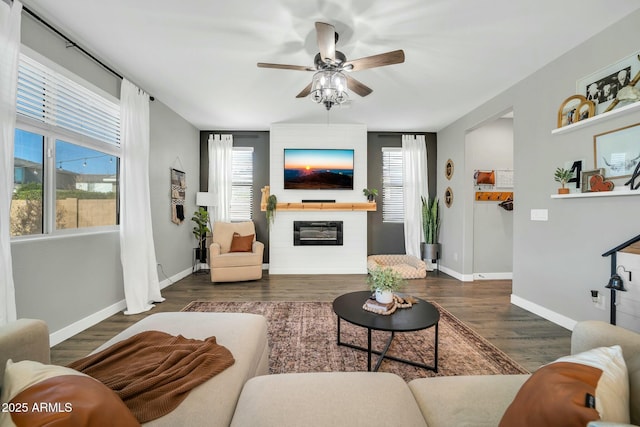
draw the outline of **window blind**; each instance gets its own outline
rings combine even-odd
[[[93,92],[89,89],[21,53],[19,63],[17,97],[17,113],[36,121],[61,128],[101,141],[113,144],[120,144],[120,109],[119,105]]]
[[[232,156],[232,194],[230,208],[230,217],[231,221],[246,221],[252,219],[253,201],[253,147],[233,147]]]
[[[400,147],[382,147],[383,173],[382,209],[383,217],[383,222],[404,222],[403,182],[403,167],[402,152]]]

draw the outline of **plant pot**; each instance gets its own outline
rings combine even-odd
[[[570,193],[570,189],[568,188],[559,188],[558,190],[558,194],[568,194]]]
[[[374,195],[369,195],[368,194],[367,199],[369,202],[373,202],[375,197]]]
[[[376,290],[375,293],[375,297],[376,301],[380,303],[385,304],[389,303],[393,301],[393,292],[388,290]]]
[[[425,243],[421,243],[422,260],[427,261],[431,261],[436,260],[440,258],[441,247],[440,243],[431,244]]]

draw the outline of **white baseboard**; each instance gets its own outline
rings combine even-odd
[[[512,294],[511,297],[511,303],[517,306],[533,313],[571,331],[573,330],[577,322],[574,320],[532,302]]]
[[[50,342],[50,346],[54,346],[67,339],[83,331],[88,328],[117,313],[126,309],[126,303],[124,299],[116,303],[71,324],[61,329],[50,334],[49,338]]]
[[[188,268],[160,282],[160,289],[163,289],[180,280],[192,274],[192,268]],[[208,264],[207,267],[208,269]]]
[[[126,301],[123,299],[101,310],[75,322],[61,329],[50,334],[50,346],[54,346],[67,339],[106,319],[111,316],[126,309]],[[160,289],[163,289],[178,281],[192,273],[191,268],[188,268],[160,282]]]
[[[451,276],[461,281],[466,282],[471,282],[475,279],[474,278],[472,274],[462,274],[447,267],[440,265],[439,270],[450,276]]]
[[[473,276],[474,280],[510,280],[514,277],[513,276],[512,272],[503,272],[499,273],[474,273]]]

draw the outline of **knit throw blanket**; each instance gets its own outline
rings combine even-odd
[[[190,390],[234,364],[235,360],[227,348],[217,344],[214,336],[204,340],[188,339],[180,335],[174,336],[158,331],[146,331],[119,342],[100,352],[75,361],[68,366],[98,380],[116,392],[141,424],[160,417],[172,411],[186,398]]]

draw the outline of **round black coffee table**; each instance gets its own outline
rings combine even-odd
[[[365,302],[371,295],[371,291],[360,291],[341,295],[333,301],[333,309],[337,316],[337,344],[368,352],[368,371],[371,371],[371,361],[372,353],[380,356],[373,370],[377,372],[383,359],[390,359],[437,372],[438,350],[438,325],[440,314],[436,307],[428,302],[418,298],[418,302],[410,308],[398,308],[392,315],[382,315],[367,311],[362,308]],[[396,332],[408,332],[426,329],[435,326],[434,343],[434,365],[430,366],[420,363],[392,356],[386,354]],[[341,320],[366,328],[368,332],[368,344],[366,348],[349,343],[341,342],[340,325]],[[372,350],[371,330],[390,331],[391,335],[383,351]]]

